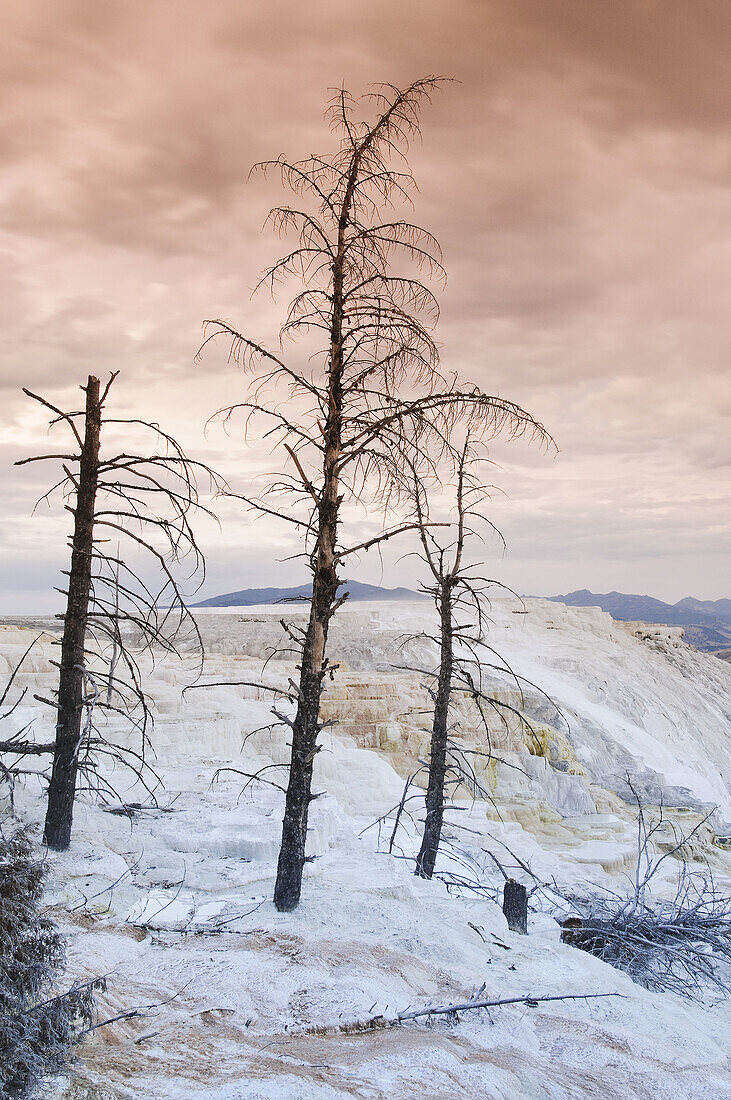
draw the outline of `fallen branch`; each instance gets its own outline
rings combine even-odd
[[[432,1006],[400,1013],[395,1018],[394,1023],[400,1023],[426,1016],[456,1013],[463,1011],[482,1009],[520,1003],[533,1007],[542,1002],[547,1002],[573,1000],[584,1000],[624,996],[616,992],[598,993],[553,995],[546,995],[535,997],[528,995],[510,998],[503,998],[491,1000],[476,1000],[455,1004]]]
[[[406,1022],[425,1017],[440,1015],[453,1015],[459,1012],[486,1009],[514,1004],[524,1004],[529,1007],[535,1007],[541,1003],[562,1001],[600,999],[625,996],[617,991],[607,993],[581,993],[558,995],[543,995],[539,996],[525,995],[510,998],[478,999],[452,1004],[427,1006],[422,1008],[403,1011],[392,1017],[379,1014],[340,1025],[333,1029],[314,1026],[304,1029],[304,1033],[320,1035],[331,1033],[346,1033],[373,1030],[398,1026]]]
[[[191,983],[192,979],[175,993],[162,1001],[146,1005],[139,1006],[98,1022],[86,1028],[83,1033],[84,1035],[117,1022],[137,1018],[146,1018],[157,1009],[167,1006],[178,998],[188,987]]]

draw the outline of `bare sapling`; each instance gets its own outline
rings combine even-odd
[[[302,338],[308,342],[306,361],[270,351],[222,320],[207,322],[206,342],[221,336],[230,341],[231,356],[255,375],[248,398],[225,411],[228,417],[236,410],[245,415],[248,432],[257,421],[282,457],[281,471],[258,498],[245,498],[259,513],[287,521],[300,541],[313,578],[307,626],[289,635],[299,652],[298,682],[292,686],[292,714],[278,717],[292,732],[289,771],[274,899],[279,910],[295,909],[300,899],[315,758],[318,751],[321,700],[327,678],[335,672],[327,653],[331,621],[346,595],[338,595],[342,567],[349,558],[416,526],[399,508],[406,498],[405,475],[413,466],[423,475],[434,470],[447,448],[451,428],[461,419],[488,436],[498,431],[542,433],[541,427],[518,406],[443,377],[432,332],[439,306],[428,280],[444,281],[440,248],[434,237],[395,209],[409,203],[413,182],[406,159],[409,142],[419,137],[419,109],[441,82],[430,76],[401,89],[383,84],[359,101],[343,89],[334,93],[329,110],[330,125],[340,140],[335,152],[292,162],[282,157],[256,167],[265,172],[275,171],[302,203],[274,207],[269,218],[277,231],[296,235],[294,248],[266,272],[259,284],[272,288],[291,276],[300,283],[280,331],[280,340]],[[341,543],[342,508],[353,503],[364,504],[384,521],[379,533],[346,546]],[[363,120],[358,113],[369,108],[375,117]]]
[[[437,643],[439,655],[436,669],[419,669],[427,678],[427,686],[433,705],[429,750],[424,829],[414,873],[429,880],[433,875],[441,838],[448,789],[463,786],[485,797],[468,757],[476,751],[489,759],[492,755],[489,718],[496,713],[505,724],[508,714],[529,730],[530,724],[521,712],[485,689],[482,674],[490,668],[511,677],[520,691],[520,679],[488,645],[486,637],[486,615],[489,591],[506,587],[479,574],[481,566],[467,556],[470,541],[482,543],[485,530],[503,539],[483,513],[490,493],[480,476],[481,453],[478,441],[468,433],[461,448],[455,455],[454,519],[446,535],[431,522],[426,482],[413,470],[412,491],[421,549],[418,554],[432,577],[422,588],[434,601],[438,623],[436,634],[428,639]],[[459,745],[453,736],[452,698],[456,692],[473,702],[485,743],[484,750],[470,750]]]
[[[105,406],[116,372],[102,389],[94,375],[87,379],[84,410],[66,412],[28,390],[24,392],[52,412],[51,428],[62,424],[71,435],[71,449],[22,459],[17,465],[49,460],[61,466],[61,477],[42,499],[47,500],[55,490],[63,493],[73,520],[70,567],[65,595],[58,685],[55,700],[37,698],[57,711],[54,745],[38,747],[38,752],[53,751],[43,840],[52,849],[63,850],[69,847],[79,772],[83,771],[87,785],[106,795],[115,793],[98,762],[107,756],[130,767],[146,787],[146,752],[151,714],[142,683],[140,655],[152,656],[155,650],[180,654],[184,642],[202,657],[201,637],[173,568],[188,558],[191,564],[190,575],[203,578],[206,566],[190,521],[194,512],[214,514],[200,501],[195,476],[203,474],[218,491],[227,486],[207,465],[188,459],[176,441],[155,424],[141,419],[106,416]],[[140,750],[110,743],[98,724],[99,715],[107,721],[120,718],[140,736]],[[124,450],[105,456],[101,449],[105,430],[115,439],[123,432],[126,446],[138,436],[153,435],[153,450]],[[112,539],[118,540],[116,553],[108,548]],[[26,744],[15,751],[33,752]]]

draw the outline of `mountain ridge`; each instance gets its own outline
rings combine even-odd
[[[191,606],[198,608],[211,607],[246,606],[283,602],[293,602],[310,598],[312,589],[311,581],[303,585],[284,588],[269,587],[246,589],[222,594],[197,603]],[[367,600],[399,600],[424,599],[424,594],[402,587],[391,589],[346,579],[339,587],[340,594],[346,587],[349,592],[349,599],[356,601]]]
[[[706,653],[731,649],[731,599],[701,601],[693,597],[685,597],[673,605],[647,595],[616,592],[595,593],[585,588],[561,595],[545,597],[551,601],[579,607],[599,607],[618,621],[636,621],[683,627],[685,640]],[[303,601],[311,597],[311,582],[299,586],[250,588],[220,594],[194,604],[196,608],[228,607]],[[338,587],[341,594],[347,587],[351,601],[389,601],[423,599],[424,594],[404,587],[388,588],[347,579]]]
[[[673,605],[649,596],[616,592],[596,593],[584,589],[547,598],[553,602],[563,603],[569,606],[597,606],[619,621],[638,621],[683,627],[687,641],[700,650],[711,652],[731,646],[731,600],[701,601],[691,597],[685,597]]]

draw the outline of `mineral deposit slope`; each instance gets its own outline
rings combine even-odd
[[[199,615],[210,653],[199,686],[182,694],[191,674],[164,658],[147,678],[156,708],[157,807],[121,771],[112,774],[125,802],[145,805],[122,815],[81,795],[70,852],[50,856],[49,903],[68,936],[71,976],[109,975],[102,1011],[112,1016],[146,1004],[160,1006],[101,1029],[86,1043],[72,1080],[57,1083],[55,1097],[73,1100],[270,1100],[356,1097],[377,1100],[479,1097],[519,1100],[722,1098],[729,1094],[729,1006],[649,993],[620,972],[560,942],[558,924],[541,907],[531,914],[528,937],[510,933],[496,901],[502,879],[488,851],[520,878],[523,864],[544,881],[626,889],[635,845],[635,822],[626,777],[655,804],[661,794],[676,822],[692,825],[714,804],[720,808],[698,834],[694,851],[728,884],[729,856],[722,843],[730,812],[728,747],[731,667],[684,645],[676,632],[635,630],[600,613],[539,601],[494,603],[490,641],[515,673],[492,669],[490,684],[504,699],[519,700],[535,731],[530,737],[516,725],[492,731],[502,763],[488,763],[481,774],[490,798],[462,799],[449,817],[438,872],[480,879],[480,893],[413,878],[411,862],[419,832],[419,797],[388,854],[393,819],[377,823],[398,801],[427,739],[422,668],[434,661],[434,645],[413,635],[432,629],[427,605],[363,605],[342,615],[333,633],[333,657],[341,663],[325,702],[333,717],[316,764],[316,783],[302,905],[292,914],[277,914],[271,902],[282,801],[278,787],[246,782],[265,764],[265,777],[281,784],[287,730],[271,725],[270,698],[255,684],[265,680],[282,686],[294,672],[293,654],[271,655],[281,640],[281,608],[250,608]],[[438,1023],[349,1032],[339,1026],[416,1005],[463,1000],[481,988],[490,997],[572,993],[618,993],[620,998],[512,1006]],[[45,740],[52,732],[48,708],[28,700],[53,690],[50,637],[35,646],[17,682],[30,690],[11,720]],[[30,775],[15,790],[15,813],[38,826],[42,818],[41,784]],[[0,628],[0,654],[7,671],[26,647],[32,631],[19,625]],[[467,749],[481,741],[467,702],[458,702],[456,735]],[[676,863],[663,874],[660,889],[671,889]]]

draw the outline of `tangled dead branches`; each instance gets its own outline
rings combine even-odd
[[[611,965],[628,973],[633,980],[651,990],[671,991],[686,997],[701,997],[710,990],[727,996],[731,991],[731,898],[720,889],[709,868],[702,872],[689,870],[683,850],[708,819],[707,815],[686,835],[668,821],[661,802],[657,817],[649,819],[638,794],[627,780],[638,805],[638,853],[631,895],[623,897],[613,893],[563,894],[574,915],[563,921],[563,941],[597,956]],[[667,899],[653,896],[652,888],[658,881],[658,871],[671,856],[680,859],[674,895]],[[661,837],[669,832],[673,840],[658,854]]]

